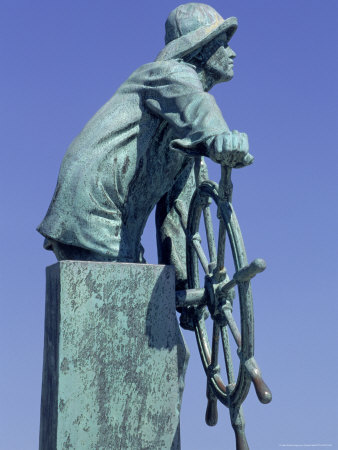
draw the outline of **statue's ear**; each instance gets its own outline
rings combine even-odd
[[[195,59],[201,62],[204,60],[203,53],[202,54],[202,49],[199,49],[198,53],[196,54]]]

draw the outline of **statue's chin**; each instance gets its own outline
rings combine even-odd
[[[225,81],[229,81],[234,77],[234,73],[232,69],[231,70],[229,73],[227,73]]]
[[[225,71],[223,68],[217,67],[209,67],[211,66],[207,67],[204,73],[205,74],[204,85],[205,90],[208,91],[214,86],[217,84],[229,81],[233,78],[234,74],[232,66],[231,68],[228,67]]]
[[[220,75],[218,78],[217,84],[220,83],[227,82],[229,81],[233,78],[234,74],[233,69],[231,69],[221,74]]]
[[[225,70],[224,68],[220,69],[216,72],[215,71],[215,76],[216,74],[218,75],[217,77],[220,81],[221,82],[228,81],[232,79],[234,75],[233,67],[232,64],[229,68],[229,65]]]

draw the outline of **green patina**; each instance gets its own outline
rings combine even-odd
[[[189,355],[178,325],[175,312],[175,280],[173,267],[123,263],[125,264],[64,261],[47,268],[47,283],[44,363],[41,412],[40,450],[72,449],[169,449],[176,450],[180,449],[179,428],[179,414],[184,383],[184,377]]]

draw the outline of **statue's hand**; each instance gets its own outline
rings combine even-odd
[[[210,155],[212,159],[221,164],[236,168],[240,168],[252,164],[254,158],[249,152],[249,148],[248,137],[246,133],[241,133],[236,130],[220,134],[215,138],[213,155]]]

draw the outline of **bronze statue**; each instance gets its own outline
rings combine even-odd
[[[225,20],[210,6],[199,3],[189,3],[178,7],[170,13],[166,23],[165,46],[154,62],[143,65],[125,81],[110,100],[97,112],[71,144],[63,160],[54,196],[46,216],[37,230],[45,237],[45,248],[53,250],[59,260],[115,261],[120,262],[144,262],[141,236],[148,217],[155,205],[159,264],[174,264],[176,275],[176,306],[181,315],[181,327],[194,330],[206,376],[208,404],[206,418],[209,426],[217,423],[217,399],[229,408],[232,425],[235,431],[237,450],[248,449],[241,406],[253,381],[259,399],[263,404],[271,401],[271,392],[264,382],[254,356],[254,325],[250,279],[265,269],[265,262],[259,258],[248,264],[241,233],[231,202],[232,189],[231,169],[245,167],[253,162],[246,133],[230,131],[214,98],[208,92],[215,84],[232,80],[235,54],[228,44],[237,28],[237,20],[234,16]],[[204,156],[221,165],[221,180],[219,186],[208,179]],[[224,265],[226,234],[230,243],[235,272],[231,281]],[[237,379],[233,370],[228,331],[233,335],[240,361]],[[237,286],[240,306],[241,326],[239,330],[232,315],[235,285]],[[219,225],[217,249],[209,206],[212,201],[216,202]],[[222,382],[218,360],[219,341],[223,346],[228,384]],[[199,233],[201,216],[205,223],[209,260],[204,254]],[[212,344],[208,340],[204,321],[209,312],[214,322]],[[199,263],[205,272],[204,287],[199,286]]]

